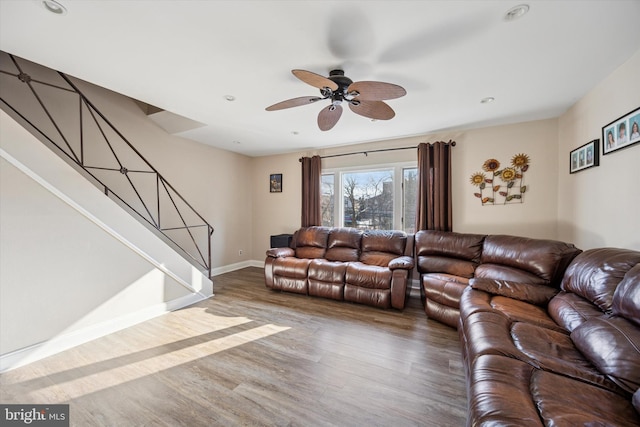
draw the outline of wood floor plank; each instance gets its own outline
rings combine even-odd
[[[69,403],[71,412],[71,425],[78,426],[295,426],[461,426],[466,422],[466,390],[458,336],[455,330],[426,318],[418,297],[412,297],[404,311],[385,310],[349,303],[274,291],[265,288],[262,268],[248,268],[215,277],[213,298],[90,342],[45,359],[0,375],[0,402],[5,403]]]

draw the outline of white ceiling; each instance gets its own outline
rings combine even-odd
[[[640,49],[640,0],[389,1],[157,0],[59,0],[69,11],[62,16],[49,13],[39,0],[0,0],[0,49],[88,81],[207,125],[179,135],[213,146],[253,156],[312,149],[426,134],[434,132],[557,117]],[[319,103],[267,113],[266,106],[291,98],[319,94],[318,90],[293,77],[291,69],[305,69],[323,75],[340,66],[353,81],[380,80],[404,86],[407,96],[387,101],[397,114],[392,120],[373,122],[346,109],[337,125],[328,132],[319,131],[316,116],[325,105]],[[504,21],[505,11],[522,2],[530,6],[529,14],[513,22]],[[497,100],[481,105],[480,99],[491,96]],[[225,101],[225,95],[234,95],[234,102]]]

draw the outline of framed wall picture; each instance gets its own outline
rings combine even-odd
[[[278,193],[282,192],[282,174],[271,174],[270,177],[269,184],[270,192],[273,193]]]
[[[605,155],[623,148],[629,147],[640,142],[640,107],[613,121],[602,128],[602,151]]]
[[[570,154],[570,173],[573,173],[599,165],[599,140],[596,139],[584,145],[571,151]]]

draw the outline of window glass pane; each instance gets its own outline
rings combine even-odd
[[[403,228],[406,233],[415,233],[417,188],[417,168],[405,168],[403,171]]]
[[[335,179],[334,174],[323,174],[321,177],[321,205],[322,225],[331,227],[335,225],[335,220],[334,216],[335,208]]]
[[[383,171],[350,172],[342,174],[343,206],[343,225],[347,227],[356,227],[366,229],[393,229],[393,170],[381,170]]]

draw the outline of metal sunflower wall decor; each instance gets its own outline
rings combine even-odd
[[[521,153],[516,155],[512,158],[509,166],[500,169],[501,165],[499,161],[492,158],[485,161],[482,168],[485,172],[476,172],[472,174],[470,180],[472,185],[478,188],[480,192],[474,192],[474,196],[481,200],[482,205],[490,205],[514,203],[523,203],[525,194],[527,187],[524,183],[524,173],[530,168],[530,160],[528,155]]]

